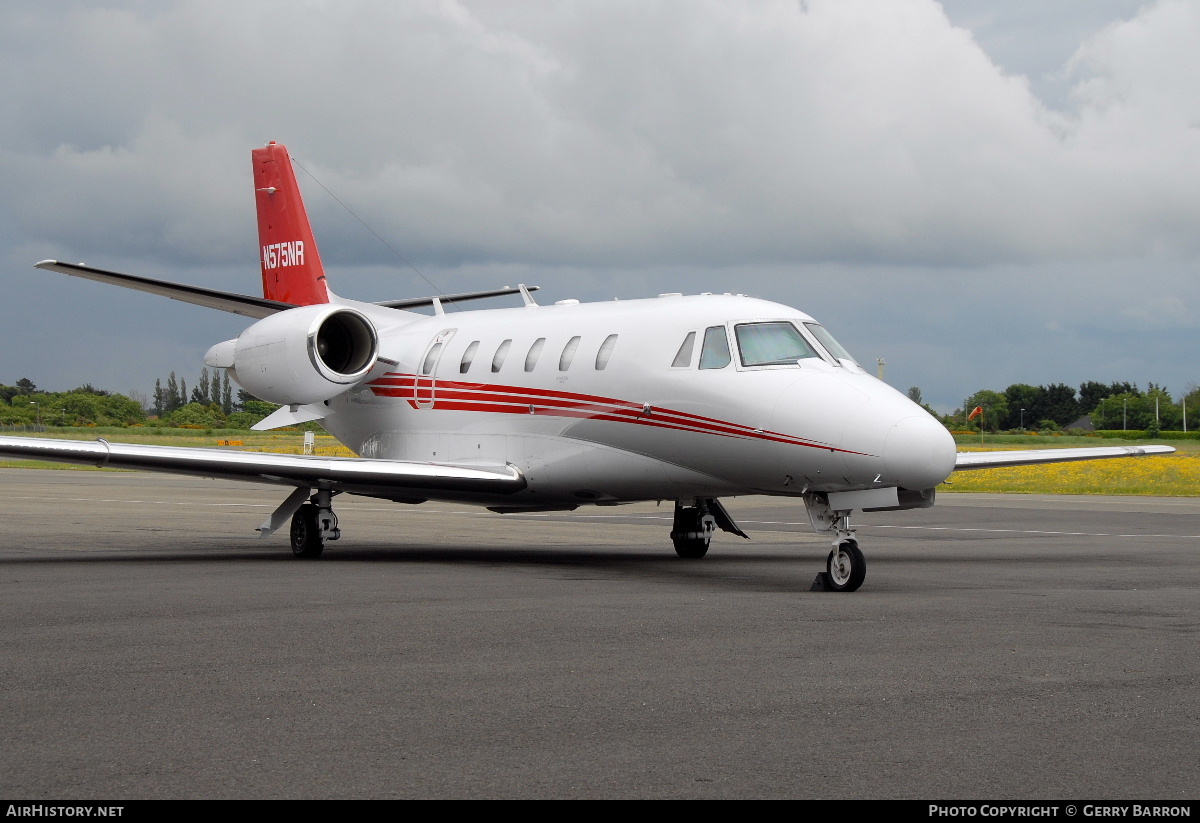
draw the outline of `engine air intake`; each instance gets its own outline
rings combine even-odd
[[[374,363],[378,347],[376,333],[372,325],[363,315],[347,310],[342,310],[327,316],[310,336],[310,350],[314,365],[330,379],[340,383],[356,381],[365,375]]]

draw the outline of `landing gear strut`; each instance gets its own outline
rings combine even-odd
[[[341,536],[337,518],[331,507],[332,492],[326,490],[318,490],[309,501],[299,506],[291,520],[290,539],[293,554],[299,558],[310,559],[320,557],[326,540],[336,540]]]
[[[717,522],[704,499],[697,499],[694,506],[685,506],[679,501],[675,501],[673,528],[670,535],[676,552],[682,558],[696,559],[704,557],[708,550],[713,534],[717,528]]]
[[[817,577],[824,590],[854,592],[864,583],[866,571],[865,558],[857,543],[855,532],[849,522],[849,511],[834,510],[830,508],[827,498],[822,494],[807,494],[804,499],[811,523],[816,531],[832,533],[832,550],[828,556],[826,571]],[[816,581],[813,590],[818,588]]]

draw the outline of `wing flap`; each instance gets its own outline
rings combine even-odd
[[[1062,462],[1171,454],[1177,450],[1173,447],[1162,445],[1122,446],[1001,451],[961,452],[957,454],[955,471]]]
[[[295,307],[291,304],[268,299],[126,274],[52,260],[45,260],[36,264],[35,268],[51,271],[167,297],[176,300],[258,319]]]
[[[426,492],[464,492],[484,494],[510,494],[526,488],[525,476],[515,467],[510,465],[469,466],[359,458],[261,453],[202,448],[121,444],[104,441],[78,441],[0,436],[0,457],[133,469],[313,488],[328,488],[375,495],[391,490],[416,495]]]

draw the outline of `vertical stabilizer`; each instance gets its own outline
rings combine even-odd
[[[264,298],[299,305],[328,304],[329,298],[324,270],[286,147],[272,141],[266,147],[252,150]]]

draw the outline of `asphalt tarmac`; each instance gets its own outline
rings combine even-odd
[[[1200,502],[1194,499],[944,495],[935,509],[862,516],[859,538],[868,560],[866,584],[854,595],[809,591],[829,549],[795,502],[750,497],[724,501],[752,541],[720,533],[705,560],[679,560],[669,546],[670,508],[645,505],[557,514],[500,516],[456,505],[407,506],[344,496],[336,501],[344,535],[319,561],[295,561],[282,534],[260,541],[252,530],[286,495],[277,488],[149,474],[0,469],[5,525],[0,564],[0,797],[53,800],[165,798],[658,798],[1195,799],[1200,793],[1200,596]]]

